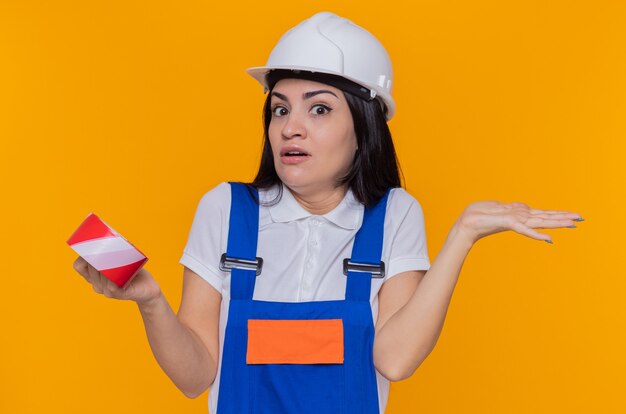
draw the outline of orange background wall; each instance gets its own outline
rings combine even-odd
[[[479,241],[466,260],[437,348],[409,380],[393,384],[387,413],[626,413],[623,396],[625,361],[624,187],[626,175],[626,7],[623,1],[345,1],[289,2],[47,1],[1,0],[0,5],[0,138],[2,287],[0,291],[0,413],[145,413],[152,412],[207,413],[207,393],[195,400],[186,399],[159,368],[150,351],[136,305],[99,297],[71,268],[76,255],[64,242],[92,210],[149,256],[147,267],[157,279],[174,309],[179,307],[183,267],[178,264],[198,202],[204,193],[224,180],[252,180],[260,157],[262,89],[243,69],[263,63],[282,32],[318,11],[328,10],[347,17],[375,34],[387,48],[395,66],[396,117],[390,122],[408,189],[423,205],[430,258],[434,261],[452,224],[467,204],[477,200],[524,201],[532,207],[577,211],[587,220],[574,229],[541,230],[553,236],[554,246],[508,231]]]

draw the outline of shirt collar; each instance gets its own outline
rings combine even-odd
[[[331,211],[321,216],[340,227],[348,229],[356,229],[359,225],[362,219],[363,211],[363,205],[355,198],[351,189],[348,189],[342,201]],[[314,215],[303,208],[297,201],[289,189],[283,183],[279,183],[283,190],[281,199],[275,204],[267,207],[273,222],[288,222],[313,216]],[[268,202],[274,199],[278,193],[278,185],[273,187],[260,197],[262,201]]]

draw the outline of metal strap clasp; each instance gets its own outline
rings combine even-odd
[[[344,275],[347,275],[348,271],[364,272],[371,273],[373,278],[384,278],[385,274],[385,264],[382,260],[379,265],[376,265],[364,263],[358,263],[350,261],[350,258],[345,258],[343,261],[343,271]]]
[[[219,269],[223,271],[229,271],[234,268],[251,270],[255,270],[257,276],[261,274],[263,264],[263,260],[261,257],[257,257],[256,260],[242,259],[241,258],[227,257],[225,252],[223,253],[220,260]]]

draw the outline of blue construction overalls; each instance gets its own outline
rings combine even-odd
[[[344,262],[344,271],[347,275],[345,300],[302,302],[274,302],[253,300],[255,282],[258,268],[250,264],[256,262],[259,216],[258,193],[254,188],[232,182],[231,187],[232,196],[227,251],[223,256],[220,267],[231,271],[230,303],[223,347],[217,410],[217,414],[306,414],[311,413],[379,414],[379,409],[376,376],[373,360],[374,325],[370,304],[371,279],[373,274],[377,277],[384,275],[384,265],[381,261],[385,214],[389,190],[375,206],[365,209],[362,225],[356,235],[351,258]],[[249,320],[262,321],[283,321],[338,320],[343,330],[342,360],[331,363],[247,363]],[[382,265],[382,272],[378,273],[371,267]]]

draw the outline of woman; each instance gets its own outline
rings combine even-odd
[[[391,94],[392,67],[385,49],[371,34],[347,20],[330,13],[318,13],[286,33],[273,50],[266,66],[248,70],[269,91],[264,110],[265,143],[260,169],[253,183],[221,183],[201,199],[181,261],[184,266],[183,298],[177,315],[173,312],[150,273],[143,268],[126,290],[121,290],[79,257],[73,267],[91,283],[95,291],[109,297],[136,301],[142,315],[150,345],[159,364],[180,390],[193,399],[210,387],[209,406],[211,413],[311,413],[315,412],[384,413],[390,382],[408,378],[433,349],[443,325],[447,308],[463,262],[475,242],[484,236],[508,230],[550,243],[550,237],[533,229],[571,226],[582,219],[577,213],[531,209],[523,203],[476,202],[468,206],[456,221],[437,259],[430,267],[426,247],[422,212],[418,202],[401,188],[392,139],[386,123],[396,110]]]

